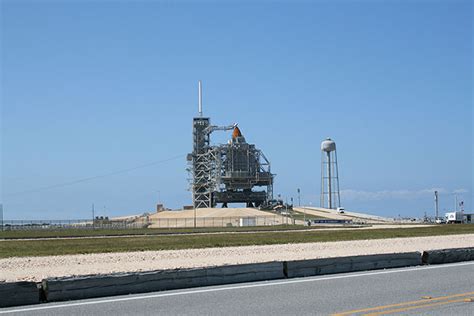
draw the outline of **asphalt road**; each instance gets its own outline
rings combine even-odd
[[[39,315],[216,315],[253,315],[257,314],[286,315],[327,315],[331,314],[350,315],[474,315],[474,261],[462,263],[395,269],[331,275],[324,276],[208,287],[133,295],[36,305],[4,309],[0,309],[0,314]]]

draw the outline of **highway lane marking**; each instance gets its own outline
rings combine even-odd
[[[464,300],[466,296],[474,295],[474,292],[466,292],[468,293],[463,293],[433,298],[427,299],[418,300],[399,303],[374,307],[355,310],[346,311],[346,312],[332,314],[332,316],[341,316],[348,315],[365,312],[374,311],[391,308],[396,307],[400,307],[405,305],[424,304],[430,304],[431,302],[445,300],[458,297],[464,297],[460,300]],[[366,314],[369,315],[380,315],[376,313],[372,314]],[[417,305],[420,306],[425,306],[423,305]]]
[[[430,307],[438,306],[455,303],[462,302],[464,302],[464,298],[461,299],[451,300],[430,304],[426,304],[413,306],[390,310],[367,314],[364,315],[369,316],[376,316],[389,314],[408,311],[411,310]]]
[[[116,298],[112,298],[90,301],[65,304],[47,305],[7,310],[0,310],[0,314],[23,312],[71,307],[88,305],[92,305],[108,303],[130,301],[166,297],[215,292],[253,288],[273,286],[293,284],[330,280],[363,277],[368,276],[389,274],[405,272],[414,272],[426,270],[464,266],[470,265],[474,265],[473,261],[458,263],[430,266],[418,266],[409,268],[390,270],[386,270],[353,274],[341,275],[334,275],[327,277],[303,278],[293,280],[277,281],[273,282],[243,285],[222,287],[216,288],[196,290],[190,290],[178,292],[166,293],[161,293],[149,295]]]

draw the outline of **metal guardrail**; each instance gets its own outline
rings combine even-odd
[[[347,220],[331,219],[316,219],[311,221],[312,224],[350,224],[354,221],[351,220]]]
[[[221,217],[189,218],[172,218],[154,219],[150,223],[149,227],[156,228],[181,228],[204,227],[235,227],[258,226],[269,226],[287,224],[293,224],[292,220],[286,217],[279,215],[273,215],[271,216],[225,217]]]
[[[86,220],[77,219],[73,220],[4,220],[3,225],[0,230],[31,230],[54,229],[90,229],[99,228],[107,229],[138,228],[142,228],[144,227],[143,223],[124,221],[98,221]]]

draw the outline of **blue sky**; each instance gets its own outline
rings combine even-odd
[[[472,67],[473,9],[471,1],[337,1],[244,3],[131,1],[3,1],[1,8],[2,199],[7,219],[40,218],[53,219],[90,217],[91,204],[95,203],[97,213],[108,215],[135,214],[153,210],[159,196],[168,207],[175,208],[190,204],[184,155],[192,150],[191,122],[197,111],[197,80],[204,80],[204,112],[215,124],[226,125],[237,121],[247,141],[257,145],[268,157],[276,174],[275,193],[296,197],[296,189],[301,187],[303,204],[319,203],[320,181],[320,142],[329,135],[337,142],[343,206],[347,209],[392,216],[420,216],[433,211],[433,189],[440,189],[440,211],[453,208],[455,191],[468,209],[473,209],[473,124]],[[40,189],[177,157],[173,160],[69,185]],[[230,133],[214,133],[214,142],[225,142]]]

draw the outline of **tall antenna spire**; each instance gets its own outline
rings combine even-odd
[[[199,116],[202,117],[202,83],[200,79],[198,82],[198,108]]]

